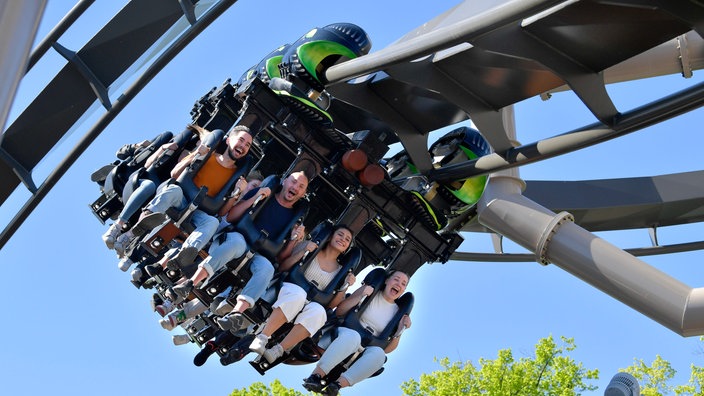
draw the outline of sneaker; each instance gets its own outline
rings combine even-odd
[[[224,330],[236,331],[243,327],[244,323],[244,317],[242,313],[236,312],[223,317],[218,319],[218,324],[221,329]]]
[[[186,321],[187,318],[184,310],[180,309],[168,315],[162,319],[160,321],[161,326],[165,329],[169,331],[171,330],[180,324]]]
[[[138,267],[137,267],[130,273],[133,282],[136,283],[140,283],[142,279],[143,275],[143,270]]]
[[[284,352],[283,347],[279,344],[278,343],[271,348],[267,349],[264,351],[262,356],[271,364],[282,356],[283,356]]]
[[[112,224],[108,229],[105,234],[102,235],[102,239],[106,245],[109,249],[113,249],[116,239],[120,235],[121,229],[116,223],[112,223]]]
[[[192,291],[194,287],[192,280],[188,279],[187,281],[179,285],[173,287],[172,290],[175,295],[179,301],[185,300],[189,295]]]
[[[149,276],[153,277],[163,272],[163,268],[160,263],[156,263],[145,266],[144,269]]]
[[[216,352],[217,348],[216,344],[212,341],[208,341],[203,347],[200,352],[197,353],[193,361],[194,365],[198,366],[202,366],[212,354]]]
[[[153,293],[150,303],[151,303],[151,307],[153,311],[156,311],[156,307],[159,305],[165,304],[163,298],[157,293]]]
[[[218,314],[216,313],[217,309],[217,308],[225,299],[225,297],[221,296],[216,296],[212,301],[209,306],[210,312],[215,313],[219,316],[223,316],[227,313]]]
[[[265,334],[259,333],[252,342],[249,347],[250,350],[260,355],[264,354],[269,338]]]
[[[170,302],[169,303],[168,301],[163,304],[155,306],[155,312],[157,312],[161,317],[165,317],[167,314],[173,310],[173,307]]]
[[[118,236],[114,241],[113,248],[119,257],[125,257],[125,251],[130,244],[132,237],[133,237],[132,232],[128,231]]]
[[[325,385],[324,385],[322,381],[322,377],[318,374],[311,374],[309,377],[303,380],[303,387],[310,392],[321,393]]]
[[[128,271],[130,267],[134,264],[132,260],[128,257],[124,257],[118,262],[118,267],[121,271],[126,272]]]
[[[328,396],[337,396],[339,393],[340,388],[341,388],[338,382],[337,381],[331,383],[326,387],[322,393],[323,395]]]
[[[186,344],[190,342],[192,342],[191,341],[190,337],[186,334],[180,334],[172,336],[172,338],[173,344],[177,346]]]

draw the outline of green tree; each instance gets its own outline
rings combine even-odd
[[[413,396],[430,395],[510,395],[535,396],[558,395],[562,396],[579,395],[583,391],[591,391],[598,388],[584,381],[598,379],[598,370],[588,370],[563,353],[573,351],[576,347],[573,339],[561,337],[562,345],[557,345],[552,336],[539,340],[535,347],[535,356],[515,359],[510,349],[500,350],[495,360],[480,358],[478,368],[470,361],[465,363],[457,362],[451,363],[447,357],[439,361],[442,369],[429,374],[422,374],[419,382],[413,379],[403,383],[401,387],[405,395]]]
[[[250,385],[248,388],[236,389],[229,396],[303,396],[304,394],[293,389],[285,387],[278,379],[270,383],[270,387],[261,382],[257,382]]]
[[[669,362],[663,359],[660,355],[656,355],[656,359],[648,366],[642,359],[634,359],[634,364],[622,370],[631,374],[639,381],[642,396],[661,396],[668,395],[673,393],[678,396],[698,396],[704,394],[704,368],[693,364],[690,365],[691,374],[687,384],[674,386],[668,383],[674,378],[676,372]],[[700,341],[704,341],[704,337],[700,337]]]

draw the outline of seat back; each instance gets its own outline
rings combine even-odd
[[[217,128],[205,137],[203,143],[212,149],[200,159],[196,161],[179,175],[177,182],[181,187],[185,196],[189,201],[194,199],[200,189],[192,180],[208,159],[216,153],[221,153],[227,150],[227,145],[224,132]],[[234,188],[235,184],[239,178],[248,174],[252,166],[252,158],[248,155],[236,162],[237,170],[218,193],[214,196],[206,196],[199,206],[199,209],[211,215],[216,215],[223,205]]]
[[[190,129],[185,129],[184,131],[155,147],[157,151],[163,144],[172,143],[176,144],[177,148],[171,152],[162,153],[149,167],[142,166],[132,173],[125,185],[122,194],[122,199],[125,203],[140,183],[140,179],[149,179],[157,186],[170,178],[170,171],[176,164],[182,152],[197,139],[196,133]],[[149,155],[144,156],[141,152],[136,160],[146,165],[146,161],[152,153],[150,151]],[[172,135],[169,131],[168,136]]]
[[[117,163],[115,167],[110,171],[103,182],[103,194],[108,195],[114,193],[119,196],[123,196],[123,190],[131,174],[137,170],[143,167],[147,159],[162,145],[169,141],[173,137],[172,133],[167,131],[156,136],[147,147],[137,149],[134,153],[123,160]]]
[[[293,214],[287,224],[274,233],[269,233],[257,226],[256,221],[258,214],[269,204],[281,187],[281,182],[278,176],[273,175],[264,179],[261,186],[271,188],[271,193],[269,196],[258,203],[243,215],[237,223],[235,228],[239,233],[243,235],[251,250],[262,255],[268,259],[273,263],[277,255],[282,248],[293,226],[298,222],[302,222],[308,211],[308,202],[302,199],[297,202],[293,208]]]

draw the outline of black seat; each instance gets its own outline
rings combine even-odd
[[[122,150],[123,154],[117,153],[121,158],[112,164],[103,167],[91,175],[91,179],[100,185],[101,195],[90,206],[93,213],[103,223],[109,219],[115,219],[124,206],[124,191],[125,187],[129,182],[130,175],[143,167],[147,159],[162,145],[169,141],[172,137],[172,132],[164,132],[155,137],[146,148],[129,144],[131,150]]]

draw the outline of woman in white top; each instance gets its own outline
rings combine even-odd
[[[328,395],[337,395],[340,388],[351,386],[371,376],[383,366],[387,354],[395,350],[398,345],[402,328],[410,328],[411,322],[409,315],[405,314],[400,320],[394,336],[383,349],[379,346],[367,345],[362,354],[339,378],[336,382],[325,384],[321,381],[330,371],[362,346],[362,337],[357,330],[342,326],[338,328],[337,336],[325,350],[312,374],[304,380],[304,386],[307,390]],[[379,336],[391,321],[398,311],[396,300],[404,294],[409,278],[406,273],[397,270],[391,272],[385,281],[383,290],[375,294],[367,307],[360,316],[359,320],[360,324],[374,335]],[[369,296],[375,291],[371,285],[363,285],[337,306],[336,313],[339,317],[343,317],[361,302],[362,298]]]
[[[325,324],[327,317],[325,308],[316,302],[307,302],[307,292],[301,287],[293,283],[284,282],[273,305],[274,309],[261,332],[255,337],[249,349],[261,355],[271,363],[283,355],[284,351],[289,350],[301,341],[315,333]],[[352,233],[346,226],[338,225],[333,229],[331,238],[320,250],[309,264],[304,274],[307,281],[315,285],[318,290],[324,290],[335,277],[342,267],[338,261],[339,257],[348,250],[352,242]],[[279,268],[280,272],[288,271],[304,256],[305,252],[312,252],[318,246],[312,242],[303,242],[299,248],[295,249],[293,254],[281,263]],[[272,334],[284,324],[294,320],[294,326],[282,341],[271,348],[265,349]],[[345,292],[337,292],[328,305],[329,308],[334,308],[343,300]],[[353,273],[348,273],[345,280],[347,285],[353,284],[356,280]]]

